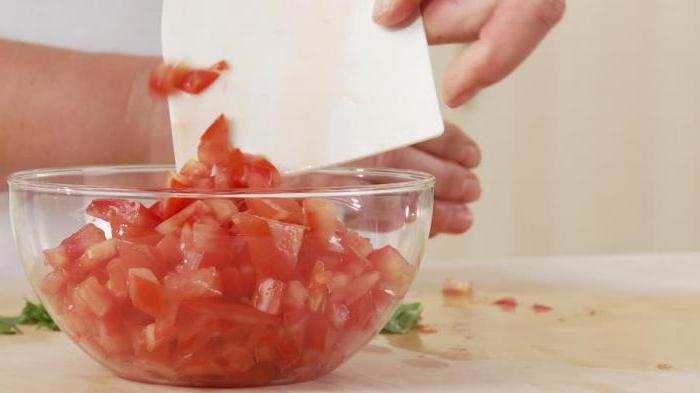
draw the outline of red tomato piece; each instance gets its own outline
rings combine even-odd
[[[75,287],[75,296],[81,300],[94,315],[101,317],[107,314],[114,305],[114,301],[109,292],[99,283],[95,277],[90,277]]]
[[[94,244],[87,248],[83,255],[75,261],[81,270],[86,271],[92,271],[113,258],[117,255],[117,239],[110,239],[99,243]]]
[[[41,282],[41,290],[42,292],[50,295],[54,295],[62,291],[65,287],[70,277],[64,271],[60,270],[54,270],[46,275]]]
[[[368,257],[369,260],[381,274],[385,287],[395,292],[400,298],[406,292],[410,283],[413,272],[413,268],[405,258],[401,254],[398,250],[391,246],[387,245],[372,252]]]
[[[189,69],[181,65],[174,65],[176,66],[161,63],[156,66],[152,72],[149,79],[149,87],[152,94],[159,96],[166,96],[175,92],[178,86],[182,83],[182,79]]]
[[[518,303],[516,299],[512,297],[505,297],[497,300],[492,303],[492,304],[500,307],[504,309],[513,309],[517,307]]]
[[[195,69],[193,70],[189,70],[183,77],[177,88],[187,93],[194,94],[199,94],[210,86],[215,81],[219,78],[219,73],[215,71]]]
[[[231,220],[234,214],[238,213],[238,209],[233,201],[224,199],[208,199],[204,202],[210,206],[215,216],[220,222],[225,223],[231,222]]]
[[[211,209],[208,205],[201,201],[196,201],[161,223],[156,227],[156,231],[162,234],[166,234],[176,232],[182,228],[182,226],[196,214],[205,214],[211,212]]]
[[[369,293],[374,286],[378,283],[381,278],[381,274],[376,271],[372,271],[364,274],[354,279],[350,285],[346,289],[344,296],[346,302],[350,305],[365,295]]]
[[[110,222],[112,225],[125,223],[132,226],[150,228],[155,227],[161,220],[152,212],[147,208],[138,202],[119,199],[98,199],[92,201],[85,211],[92,216]]]
[[[81,256],[86,249],[92,245],[106,240],[105,236],[103,231],[93,224],[86,224],[75,233],[61,242],[61,247],[62,245],[69,259],[75,259]]]
[[[146,268],[131,268],[128,272],[128,287],[129,297],[136,308],[154,317],[159,315],[163,301],[163,288],[152,271]]]
[[[165,280],[165,289],[169,296],[182,299],[214,298],[223,296],[223,287],[221,277],[214,267],[192,271],[176,272],[166,275]]]
[[[290,282],[287,287],[283,301],[284,308],[292,310],[302,308],[306,305],[308,296],[308,291],[304,285],[299,281],[295,280]]]
[[[198,155],[199,161],[211,167],[215,165],[219,165],[226,166],[229,162],[230,153],[229,152],[229,132],[228,121],[222,114],[210,125],[202,136],[200,142],[198,149]]]
[[[358,232],[349,230],[341,237],[341,242],[345,248],[350,250],[354,252],[357,257],[363,258],[367,258],[372,251],[374,250],[370,241],[366,238],[360,235]]]
[[[337,221],[335,204],[331,200],[325,199],[306,199],[304,202],[304,211],[306,218],[306,225],[310,228],[312,233],[325,239],[329,239],[335,234]]]
[[[284,294],[286,285],[281,281],[272,278],[268,278],[261,281],[258,285],[253,298],[253,306],[257,309],[265,313],[273,315],[279,315],[281,310],[282,301]]]
[[[61,269],[66,268],[71,261],[71,259],[68,254],[66,246],[60,246],[55,248],[44,250],[43,253],[45,257],[45,263],[55,269]]]
[[[552,311],[552,307],[546,305],[534,303],[532,306],[533,311],[537,313],[546,313]]]
[[[183,302],[183,305],[197,312],[213,318],[220,318],[237,324],[250,325],[270,325],[274,326],[280,323],[277,317],[259,311],[253,307],[241,304],[237,304],[218,300],[197,300]]]
[[[182,259],[182,251],[180,247],[180,242],[178,237],[173,234],[167,234],[157,243],[156,247],[164,258],[168,265],[172,266],[176,266]]]
[[[255,188],[268,188],[278,186],[281,181],[281,176],[278,170],[266,159],[264,157],[246,154],[243,154],[243,158],[245,170],[245,182],[248,187]]]
[[[298,255],[301,247],[305,229],[303,226],[271,220],[267,222],[274,246],[281,257],[283,262],[286,262],[292,269],[296,264]]]
[[[157,202],[148,209],[160,218],[160,219],[165,220],[171,217],[185,208],[189,205],[195,201],[193,199],[185,198],[166,198]]]
[[[252,214],[269,219],[280,221],[288,221],[296,223],[301,223],[303,218],[302,215],[302,207],[296,200],[287,198],[279,198],[275,199],[265,198],[251,198],[246,200],[246,204]]]
[[[350,318],[350,309],[344,304],[331,304],[327,311],[329,320],[336,329],[340,329],[344,327],[348,322]]]
[[[311,314],[306,325],[305,341],[304,343],[306,348],[320,352],[325,352],[327,343],[328,325],[329,324],[322,311],[318,311]]]

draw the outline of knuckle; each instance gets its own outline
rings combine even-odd
[[[538,0],[536,3],[536,10],[535,10],[538,21],[548,29],[554,27],[562,18],[564,14],[566,6],[565,4],[565,0]]]

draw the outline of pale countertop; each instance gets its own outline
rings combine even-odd
[[[499,260],[425,261],[409,297],[425,304],[423,323],[438,328],[438,333],[393,337],[380,336],[348,362],[331,374],[309,383],[256,389],[261,391],[300,392],[334,391],[345,392],[544,392],[637,392],[670,393],[700,391],[700,285],[700,254],[655,255],[503,259]],[[100,367],[78,349],[61,333],[39,331],[26,326],[22,336],[0,336],[0,392],[68,392],[81,393],[198,391],[193,389],[140,384],[119,379]],[[6,209],[6,194],[0,194],[0,315],[15,313],[22,307],[23,298],[32,296],[14,252]],[[448,277],[470,278],[475,287],[475,301],[467,304],[451,304],[440,296],[441,280]],[[514,295],[522,302],[515,313],[507,313],[491,305],[493,298]],[[528,307],[534,302],[543,302],[555,308],[551,313],[538,315]],[[672,368],[661,370],[656,368],[659,363],[668,363]]]

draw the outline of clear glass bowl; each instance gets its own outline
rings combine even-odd
[[[9,178],[11,217],[18,252],[32,286],[62,330],[86,353],[121,377],[139,381],[174,385],[231,387],[290,383],[314,379],[337,368],[376,335],[406,292],[418,268],[429,233],[433,202],[433,177],[419,172],[371,169],[328,169],[285,178],[282,187],[271,190],[237,190],[224,192],[171,190],[160,187],[171,167],[123,166],[36,170],[16,173]],[[174,215],[164,213],[163,206],[174,207]]]

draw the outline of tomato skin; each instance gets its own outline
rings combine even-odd
[[[175,66],[161,63],[156,66],[149,77],[149,89],[152,94],[158,96],[166,96],[175,92],[178,85],[182,84],[182,79],[187,71],[187,68],[181,65],[177,65]]]
[[[61,246],[65,252],[68,259],[72,260],[81,256],[86,249],[92,245],[106,240],[104,232],[93,224],[87,224],[82,227],[75,233],[61,242]]]
[[[92,313],[98,317],[102,317],[108,313],[114,305],[114,301],[108,291],[101,285],[99,283],[95,277],[90,277],[76,286],[75,294],[89,309]]]

